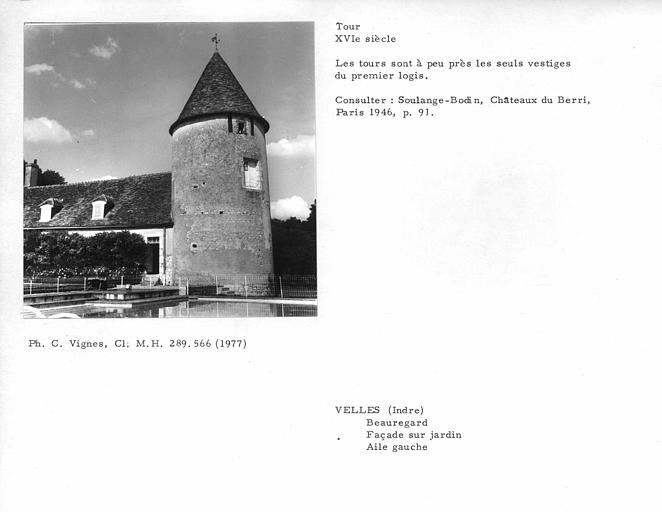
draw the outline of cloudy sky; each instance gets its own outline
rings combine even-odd
[[[259,111],[271,123],[267,137],[272,211],[275,217],[307,216],[307,207],[315,198],[315,137],[313,23],[292,23],[186,24],[174,23],[144,24],[25,25],[24,160],[38,159],[41,168],[57,170],[69,183],[170,170],[170,138],[168,128],[177,118],[214,50],[210,38],[217,32],[220,39],[219,51]]]

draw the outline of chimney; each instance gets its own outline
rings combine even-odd
[[[32,164],[26,163],[24,161],[24,187],[30,187],[37,186],[40,169],[37,163],[37,159],[35,159]]]

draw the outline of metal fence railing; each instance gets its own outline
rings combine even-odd
[[[308,298],[313,299],[317,297],[317,276],[258,274],[236,274],[228,275],[219,275],[190,278],[180,278],[176,284],[188,295],[206,296],[251,297],[297,298]]]
[[[217,296],[242,297],[305,298],[312,299],[317,298],[317,276],[305,275],[241,274],[187,277],[178,277],[171,283],[163,283],[158,275],[124,275],[112,277],[79,276],[71,277],[24,277],[24,294],[51,293],[108,289],[126,285],[139,285],[152,287],[164,284],[171,284],[180,288],[181,294],[209,297]]]
[[[49,293],[57,293],[71,291],[79,291],[108,289],[129,284],[136,285],[143,283],[149,286],[154,286],[158,281],[158,276],[126,275],[111,277],[78,276],[70,277],[24,277],[23,284],[23,288],[24,294]]]

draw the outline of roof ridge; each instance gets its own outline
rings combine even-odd
[[[121,177],[109,179],[101,179],[70,182],[60,184],[56,184],[36,186],[24,187],[30,189],[43,189],[51,187],[58,187],[92,183],[110,182],[128,179],[132,179],[141,177],[146,176],[151,176],[172,174],[171,171],[161,171],[154,173],[148,173]]]

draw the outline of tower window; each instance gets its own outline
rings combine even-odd
[[[251,120],[250,127],[250,135],[253,136],[254,136],[254,122],[255,121]]]
[[[232,116],[228,115],[228,132],[231,133],[233,132],[233,121]]]
[[[245,121],[238,120],[238,128],[237,133],[240,134],[246,134],[246,125]]]
[[[252,190],[261,190],[262,186],[261,172],[258,160],[244,158],[244,188]]]

